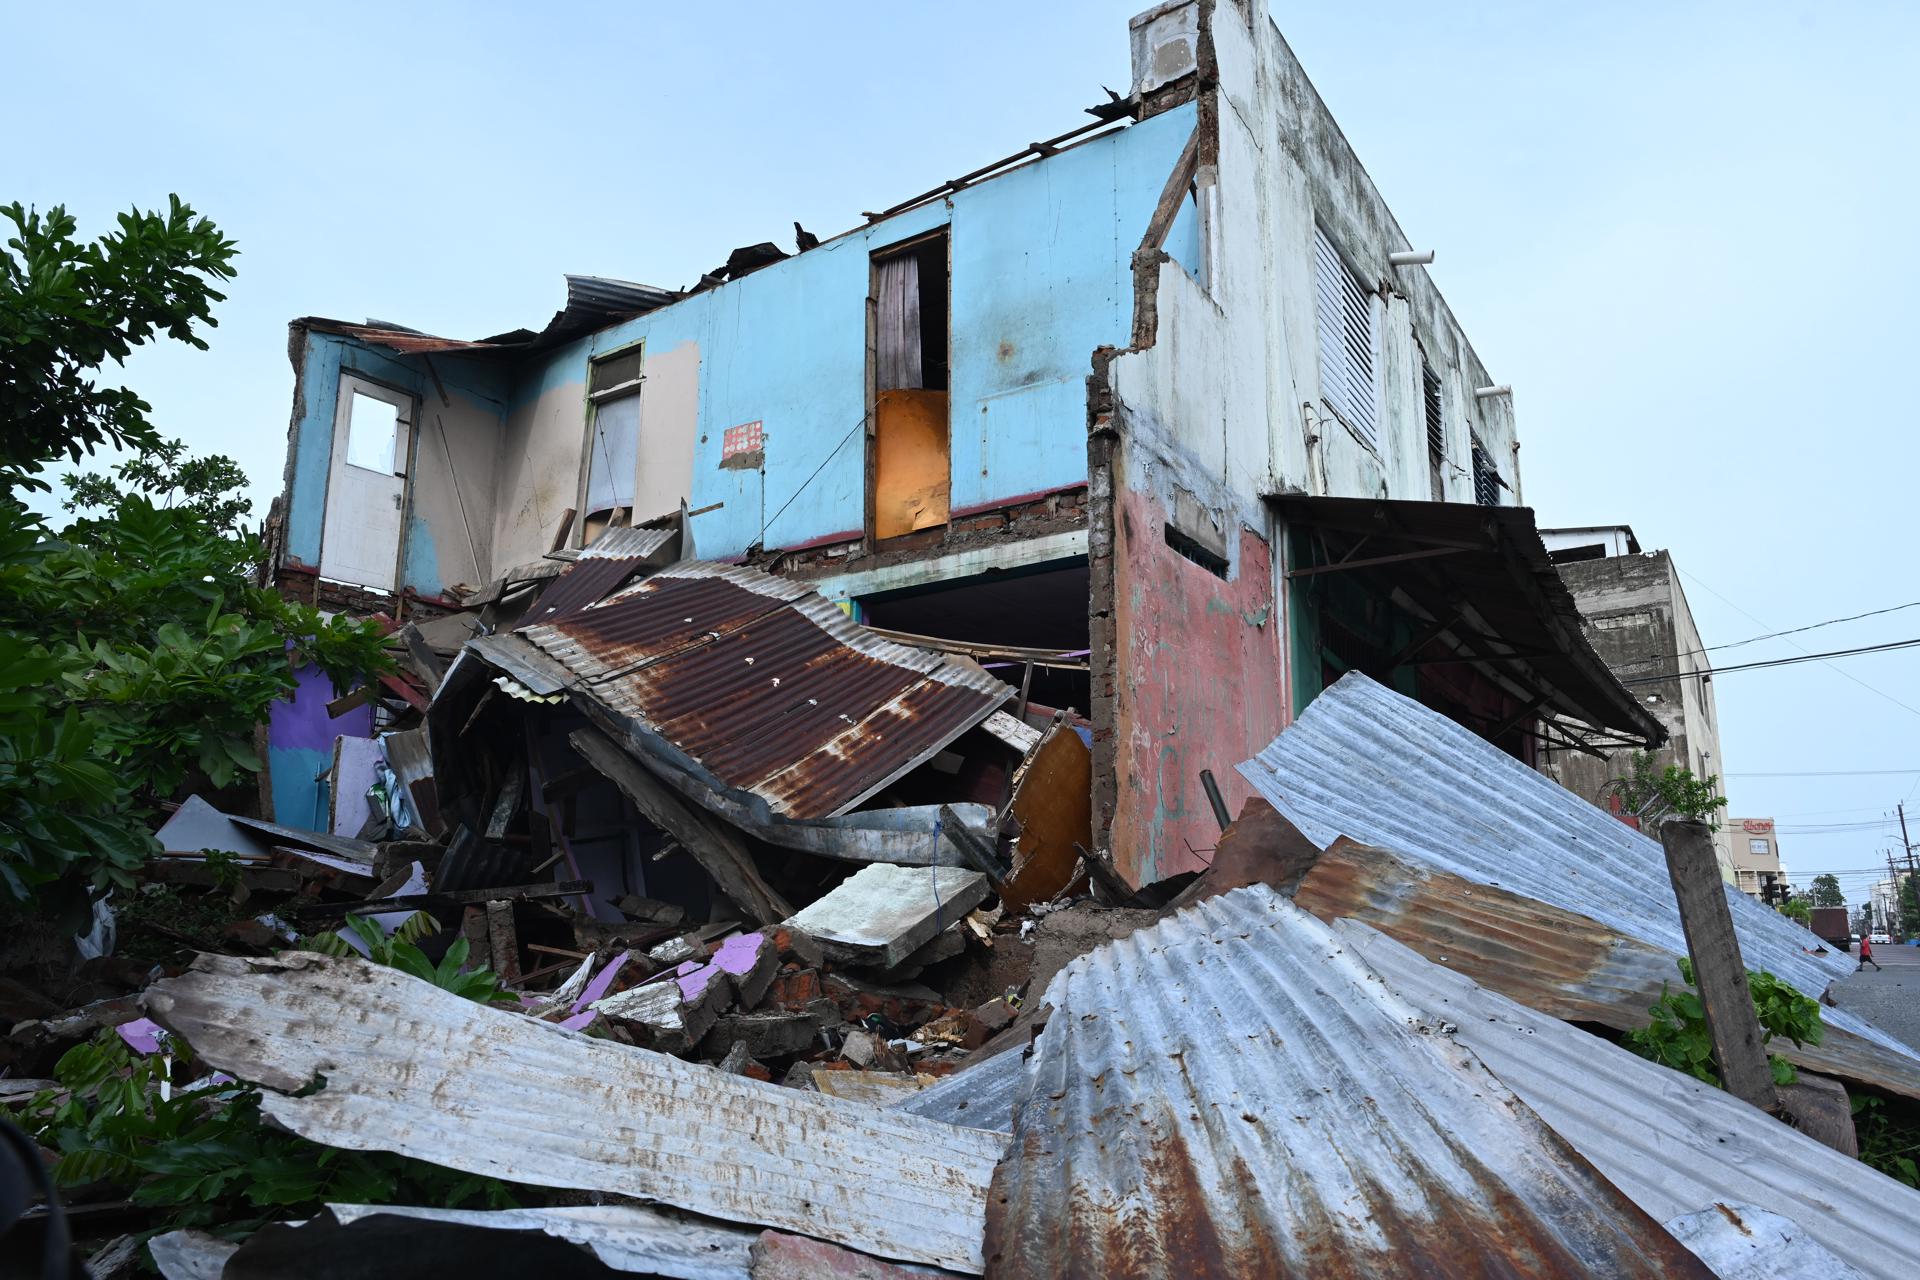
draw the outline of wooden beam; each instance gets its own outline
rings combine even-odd
[[[578,729],[569,739],[581,758],[610,779],[632,801],[641,814],[679,843],[700,863],[724,895],[758,924],[774,924],[795,914],[793,908],[761,878],[751,853],[739,835],[732,829],[686,803],[613,742],[595,729]]]
[[[522,972],[519,956],[519,943],[513,916],[513,907],[510,901],[497,900],[486,903],[486,916],[493,970],[503,985],[516,986],[521,982]]]
[[[357,688],[328,702],[326,709],[330,718],[336,718],[370,701],[376,693],[376,685],[364,684]]]
[[[1702,822],[1670,820],[1662,824],[1659,832],[1676,898],[1716,1063],[1726,1091],[1769,1113],[1778,1113],[1779,1103],[1715,855],[1710,828]]]
[[[1459,554],[1466,549],[1457,547],[1436,547],[1422,550],[1307,567],[1287,571],[1285,576],[1288,580],[1330,573],[1348,571],[1388,564]]]

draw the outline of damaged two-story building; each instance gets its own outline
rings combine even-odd
[[[327,608],[418,619],[478,610],[561,571],[615,528],[699,561],[747,565],[810,587],[856,623],[980,661],[1029,707],[1073,709],[1088,721],[1092,842],[1136,885],[1202,865],[1220,829],[1199,777],[1214,771],[1235,808],[1250,793],[1229,766],[1258,752],[1339,674],[1359,669],[1530,760],[1544,739],[1574,747],[1660,740],[1662,729],[1597,659],[1523,505],[1512,394],[1485,367],[1264,7],[1242,0],[1176,0],[1133,18],[1131,90],[1077,127],[874,214],[845,234],[744,248],[685,291],[569,276],[566,306],[544,327],[475,340],[440,338],[389,324],[303,318],[291,326],[294,399],[285,489],[272,522],[273,574],[281,589]],[[369,708],[329,721],[316,694],[275,719],[275,797],[295,809],[327,735],[370,732]]]

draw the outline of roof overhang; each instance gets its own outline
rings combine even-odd
[[[1365,575],[1368,585],[1415,619],[1418,636],[1394,665],[1430,647],[1443,648],[1519,699],[1554,744],[1588,751],[1619,746],[1654,747],[1666,740],[1666,730],[1617,679],[1585,638],[1579,610],[1545,549],[1530,509],[1421,501],[1277,495],[1266,499],[1291,527],[1312,531],[1312,554],[1286,571],[1291,582],[1334,573]]]

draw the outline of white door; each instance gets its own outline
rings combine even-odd
[[[343,373],[339,381],[333,448],[322,538],[320,576],[390,592],[396,587],[412,407],[410,396]]]

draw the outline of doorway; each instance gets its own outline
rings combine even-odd
[[[389,592],[396,591],[413,412],[412,397],[358,377],[342,374],[339,385],[320,559],[320,577]]]

